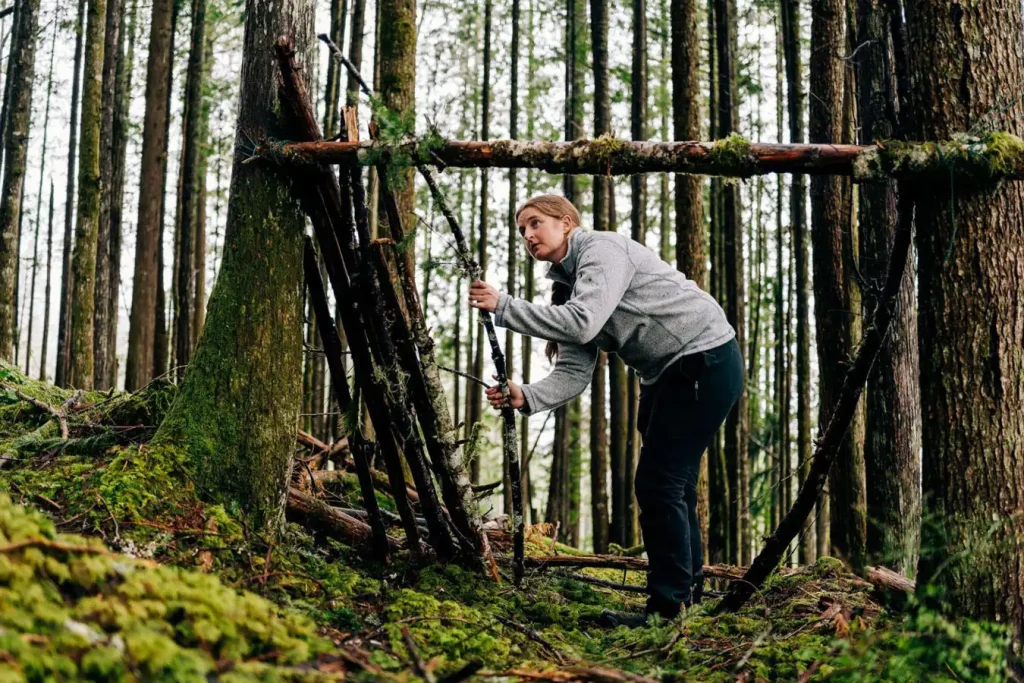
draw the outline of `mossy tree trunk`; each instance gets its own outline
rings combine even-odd
[[[955,615],[1006,623],[1015,630],[1018,644],[1024,635],[1024,573],[1020,560],[1024,546],[1024,487],[1020,478],[1024,433],[1024,297],[1020,281],[1024,266],[1024,184],[1014,182],[973,190],[958,183],[954,188],[929,186],[917,206],[919,270],[919,332],[922,414],[924,520],[919,591],[934,584],[943,588]],[[1020,40],[1024,27],[1021,5],[1014,0],[982,3],[918,2],[908,18],[910,73],[932,75],[914,82],[912,108],[919,126],[913,133],[923,139],[940,139],[980,124],[1021,135],[1020,104],[1005,109],[1006,94],[1024,92],[1024,58]],[[951,215],[949,201],[955,202],[955,218]]]
[[[416,50],[417,41],[416,0],[378,0],[380,35],[379,48],[380,86],[379,91],[384,104],[391,110],[406,117],[411,127],[414,123],[415,116]],[[416,227],[414,173],[412,167],[402,171],[403,186],[395,191],[403,225]]]
[[[94,304],[96,266],[100,212],[100,153],[102,110],[102,82],[106,19],[106,0],[89,0],[83,72],[82,105],[82,118],[80,135],[78,181],[79,188],[76,213],[75,240],[72,262],[72,292],[70,338],[70,369],[68,379],[70,386],[83,389],[92,389],[94,381]]]
[[[278,71],[272,46],[281,34],[294,38],[304,64],[313,64],[313,3],[309,0],[247,1],[236,148],[222,266],[210,300],[203,332],[180,394],[154,439],[157,444],[176,444],[188,449],[194,480],[206,496],[229,505],[238,504],[254,529],[276,530],[282,520],[300,399],[302,356],[302,243],[305,220],[297,203],[291,198],[286,178],[268,165],[244,164],[248,138],[285,137],[277,95]]]
[[[94,299],[93,345],[94,351],[93,386],[99,390],[112,387],[116,364],[116,347],[109,346],[109,326],[116,327],[117,315],[116,306],[112,308],[109,297],[112,282],[116,277],[112,266],[115,251],[119,249],[119,240],[113,236],[111,216],[113,208],[114,137],[113,132],[115,107],[119,96],[117,70],[120,49],[123,44],[121,21],[124,9],[124,0],[108,0],[106,9],[104,49],[102,68],[100,141],[100,210],[98,223]]]
[[[913,266],[908,265],[903,281],[897,312],[869,379],[866,395],[865,459],[868,561],[912,576],[916,566],[921,518],[919,449],[921,443],[920,408],[918,390],[918,346]],[[858,43],[866,46],[857,54],[860,126],[862,144],[893,138],[899,128],[895,115],[899,106],[893,72],[894,58],[890,45],[890,11],[880,0],[858,0]],[[881,286],[880,275],[891,252],[897,218],[897,189],[895,183],[860,185],[860,271],[873,285]],[[871,286],[864,291],[862,310],[867,316],[876,306],[875,290]]]
[[[66,179],[65,214],[59,315],[55,383],[62,387],[67,386],[70,363],[70,327],[72,291],[72,273],[73,226],[75,187],[75,166],[78,149],[78,128],[81,81],[80,77],[81,63],[84,44],[84,25],[87,0],[79,0],[77,18],[74,28],[75,34],[75,53],[73,65],[68,160]]]
[[[174,0],[154,0],[151,9],[146,85],[145,108],[142,136],[142,156],[139,174],[140,180],[133,287],[126,369],[126,390],[137,390],[149,382],[155,369],[155,338],[157,333],[158,263],[164,171],[167,159],[168,79],[171,68],[171,50]]]
[[[5,160],[3,182],[3,195],[0,199],[0,357],[9,361],[14,358],[16,327],[16,308],[18,269],[18,246],[20,242],[20,217],[25,175],[35,63],[36,41],[39,13],[39,0],[25,0],[20,3],[11,55],[14,62],[8,72],[10,85],[8,114],[9,122],[6,128],[4,142]]]

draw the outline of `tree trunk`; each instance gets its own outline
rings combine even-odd
[[[921,443],[920,405],[918,395],[918,350],[913,267],[908,265],[893,326],[869,377],[866,399],[865,451],[868,563],[889,567],[909,576],[915,573],[921,520],[920,471],[918,456]],[[858,0],[858,43],[865,46],[857,56],[861,143],[893,139],[899,129],[896,113],[898,106],[893,56],[890,48],[889,11],[879,0]],[[894,183],[860,186],[860,272],[874,284],[891,251],[896,225],[897,188]],[[877,302],[873,287],[864,290],[862,311],[872,311]]]
[[[324,100],[323,137],[329,138],[335,135],[339,126],[341,82],[341,71],[343,66],[336,60],[332,58],[328,60]],[[347,9],[347,0],[331,0],[329,13],[330,21],[330,29],[329,36],[339,49],[344,49],[344,38]]]
[[[43,125],[43,137],[40,158],[39,185],[38,185],[34,220],[35,224],[35,241],[29,315],[28,320],[28,338],[26,346],[26,356],[25,371],[27,376],[31,376],[30,364],[32,348],[32,336],[34,317],[34,307],[38,266],[38,246],[42,213],[43,180],[45,175],[45,164],[47,153],[51,97],[53,88],[53,71],[56,39],[58,24],[54,22],[53,36],[51,40],[50,61],[48,73],[46,102]],[[45,376],[46,340],[44,334],[40,366],[40,376]],[[43,315],[49,314],[47,308]],[[49,270],[46,277],[49,278]]]
[[[85,12],[87,0],[79,0],[77,18],[75,26],[75,53],[72,78],[71,115],[69,125],[68,165],[66,177],[65,220],[62,253],[62,271],[58,323],[57,352],[55,378],[55,384],[66,388],[70,362],[70,345],[69,341],[72,288],[71,281],[72,276],[71,259],[73,247],[73,227],[75,188],[75,161],[78,148],[78,130],[81,80],[80,76],[84,39]]]
[[[119,98],[117,65],[120,59],[120,50],[123,45],[121,19],[124,12],[124,0],[107,0],[102,70],[99,168],[100,172],[100,203],[97,240],[94,300],[93,333],[94,358],[93,385],[97,390],[113,387],[112,377],[116,366],[116,347],[109,347],[111,324],[116,328],[117,309],[110,306],[111,281],[117,279],[112,267],[113,252],[119,249],[119,243],[115,246],[111,219],[114,164],[113,133],[115,110]]]
[[[384,105],[394,112],[402,115],[411,125],[414,121],[415,101],[417,26],[416,19],[416,0],[378,0],[380,16],[378,26],[388,28],[380,31],[379,55],[380,77],[380,95]],[[413,168],[408,168],[400,173],[404,180],[402,188],[396,193],[403,225],[410,226],[417,225],[414,209],[415,205],[415,190]],[[490,0],[485,0],[486,7],[490,7]]]
[[[353,0],[352,22],[349,51],[349,61],[353,64],[355,72],[360,72],[362,63],[362,55],[366,0]],[[346,106],[354,106],[358,100],[358,86],[354,74],[349,73],[347,78],[346,95]]]
[[[195,236],[198,211],[198,172],[200,148],[206,142],[201,138],[202,96],[204,69],[203,58],[206,46],[205,33],[206,0],[192,0],[192,22],[189,59],[185,87],[185,118],[183,136],[181,204],[179,234],[180,238],[178,253],[176,321],[176,361],[179,379],[183,377],[192,356],[192,332],[194,292],[193,265]]]
[[[3,194],[0,198],[0,358],[10,360],[14,357],[17,329],[16,308],[18,270],[18,246],[20,242],[20,219],[31,114],[32,89],[35,71],[36,37],[39,15],[39,0],[24,0],[18,4],[17,30],[10,54],[15,61],[8,73],[11,81],[8,116],[9,121],[4,138],[4,157]]]
[[[734,563],[745,564],[750,561],[749,464],[747,453],[747,393],[746,388],[727,419],[725,435],[725,455],[732,495],[730,516],[733,520],[731,549]],[[745,349],[745,332],[743,242],[739,189],[733,184],[724,184],[721,190],[723,199],[722,221],[727,298],[726,307],[727,316],[736,331],[738,344]],[[736,21],[733,0],[715,0],[716,41],[718,64],[718,120],[717,135],[725,139],[738,129],[738,101],[736,81],[735,46]]]
[[[196,175],[197,191],[196,212],[192,264],[194,281],[192,310],[193,318],[191,325],[192,341],[192,349],[196,348],[205,320],[206,286],[207,216],[208,185],[207,181],[208,161],[212,144],[209,117],[211,105],[209,96],[202,97],[199,138],[201,141]],[[203,77],[204,82],[209,82],[212,70],[214,42],[211,34],[207,33],[205,39]],[[319,367],[323,368],[324,360],[321,356]]]
[[[481,139],[486,140],[489,136],[491,83],[492,0],[484,0],[483,74],[481,104]],[[486,277],[488,264],[489,181],[488,172],[485,168],[480,174],[479,214],[476,247],[476,260],[480,267],[481,276]],[[466,421],[468,429],[482,420],[482,396],[480,384],[472,383],[467,390],[469,405]],[[484,370],[484,356],[485,336],[479,328],[481,312],[477,316],[475,344],[473,352],[472,374],[476,377],[482,377]],[[480,468],[480,459],[475,457],[471,464],[471,479],[473,484],[479,484]],[[402,198],[398,200],[402,208]]]
[[[301,367],[301,323],[302,243],[305,219],[281,174],[261,164],[245,164],[247,137],[286,137],[277,96],[279,77],[272,46],[281,34],[293,37],[305,64],[313,64],[313,4],[307,0],[282,0],[270,4],[249,0],[246,10],[239,115],[223,263],[210,302],[206,324],[182,390],[153,441],[187,447],[196,483],[215,500],[240,506],[254,529],[277,530],[283,518],[301,386],[296,368]]]
[[[137,390],[149,382],[159,361],[155,356],[159,309],[158,305],[158,259],[164,174],[167,160],[168,85],[171,68],[172,20],[174,0],[154,0],[151,13],[146,85],[146,101],[143,127],[137,231],[125,388],[130,391]]]
[[[168,373],[168,364],[174,355],[173,340],[173,326],[168,330],[167,297],[167,288],[164,281],[166,264],[164,239],[166,224],[167,182],[168,166],[166,159],[169,149],[165,146],[163,154],[165,158],[161,172],[157,235],[156,241],[157,249],[156,321],[155,326],[152,377],[161,377]],[[169,145],[171,118],[171,102],[174,92],[173,84],[174,74],[175,45],[179,14],[182,4],[179,0],[175,0],[171,17],[169,51],[169,67],[166,72],[166,110],[169,116],[165,117],[164,139]],[[172,282],[176,270],[174,266],[177,253],[177,230],[172,241],[174,248],[172,252]],[[179,169],[179,182],[175,195],[176,199],[180,204],[180,167]],[[172,283],[171,317],[173,318],[173,284]]]
[[[48,345],[50,322],[51,283],[52,263],[54,200],[54,186],[51,178],[50,187],[50,193],[47,240],[46,275],[44,301],[44,318],[41,345],[41,354],[39,380],[45,382],[49,381],[46,370],[47,366]]]
[[[606,481],[609,456],[619,464],[625,461],[627,410],[625,368],[618,356],[601,351],[595,367],[592,385],[590,426],[591,434],[591,494],[594,553],[606,553],[608,542],[608,498]],[[591,39],[593,54],[594,88],[594,138],[610,133],[610,103],[608,77],[608,38],[609,24],[607,0],[591,0]],[[598,175],[593,177],[593,228],[597,231],[612,231],[613,219],[610,210],[611,183],[606,176]],[[606,400],[606,380],[610,394],[611,424],[605,422]]]
[[[1020,512],[1024,507],[1024,489],[1021,485],[1021,446],[1024,442],[1024,360],[1021,350],[1024,309],[1020,280],[1024,259],[1024,184],[1010,183],[973,189],[958,183],[955,188],[930,186],[917,206],[919,267],[919,332],[923,421],[924,520],[919,587],[940,586],[955,615],[1009,624],[1018,643],[1024,635],[1024,576],[1020,561],[1024,535]],[[915,135],[929,140],[971,129],[979,123],[1018,135],[1024,134],[1017,106],[1004,110],[1005,94],[1024,92],[1024,56],[1019,45],[1024,26],[1020,3],[1006,0],[966,5],[948,2],[916,3],[908,16],[910,73],[931,74],[913,83],[913,108],[918,124]],[[955,218],[950,211],[950,199],[955,202]]]
[[[790,211],[792,231],[792,249],[795,261],[797,337],[797,448],[799,478],[801,482],[806,478],[811,452],[809,285],[809,277],[806,226],[806,189],[804,176],[793,175],[790,192]],[[786,72],[790,143],[802,143],[804,139],[803,79],[801,50],[799,0],[782,0],[781,12]],[[801,533],[798,560],[800,564],[810,564],[816,560],[816,532],[814,520],[808,518]]]
[[[672,88],[673,132],[675,140],[695,140],[701,137],[700,112],[700,50],[696,0],[673,0],[671,15],[672,55]],[[702,178],[690,175],[675,175],[676,251],[677,268],[702,288],[707,288],[706,261],[704,250],[704,227]]]
[[[106,0],[89,0],[88,15],[83,73],[82,116],[78,181],[79,187],[74,251],[72,256],[73,286],[70,335],[71,353],[69,384],[75,388],[92,389],[94,380],[94,296],[100,210],[101,179],[100,174],[101,112]]]
[[[532,140],[535,130],[535,107],[537,88],[535,82],[537,65],[535,57],[536,39],[534,34],[535,26],[534,0],[528,0],[527,25],[526,35],[527,43],[527,78],[526,137]],[[529,417],[524,415],[520,418],[521,456],[523,484],[524,515],[528,517],[527,523],[536,523],[538,519],[532,504],[532,490],[529,466],[531,449],[530,442]],[[521,335],[522,363],[521,378],[523,384],[528,384],[531,379],[533,346],[531,335]],[[536,294],[535,287],[534,259],[528,256],[525,260],[523,280],[523,299],[532,303]],[[525,191],[527,197],[532,197],[535,190],[534,181],[535,173],[531,170],[527,170]]]
[[[844,226],[843,185],[840,178],[816,177],[811,182],[812,231],[815,311],[820,382],[819,426],[828,423],[842,387],[852,346],[851,308],[842,243]],[[810,128],[811,142],[836,141],[842,136],[844,76],[845,67],[843,57],[845,15],[844,0],[814,0],[812,4]],[[831,548],[856,567],[863,566],[866,539],[865,494],[863,487],[863,460],[852,432],[844,442],[830,477],[829,494]]]
[[[510,139],[516,139],[518,134],[519,98],[519,82],[518,78],[520,41],[520,0],[513,0],[511,15],[512,26],[511,55],[510,115],[509,134]],[[506,290],[512,297],[517,294],[517,251],[521,245],[516,230],[509,230],[507,242],[507,279]],[[509,197],[507,217],[508,225],[514,226],[518,197],[518,177],[515,168],[508,171]],[[511,515],[512,509],[512,489],[510,475],[510,462],[504,462],[503,495],[504,510]],[[505,339],[506,363],[506,375],[512,377],[514,370],[513,363],[514,333],[507,329]],[[529,432],[524,427],[521,431],[523,445],[529,442]],[[524,463],[525,455],[520,453],[519,458],[520,463]]]

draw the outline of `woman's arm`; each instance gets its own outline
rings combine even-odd
[[[579,345],[566,343],[559,346],[559,351],[555,367],[548,376],[534,383],[521,385],[525,400],[525,405],[519,409],[522,415],[531,415],[561,406],[584,392],[591,382],[599,351],[594,343]]]
[[[595,338],[609,318],[631,282],[636,269],[627,252],[626,244],[606,239],[596,240],[580,253],[576,280],[572,298],[561,306],[538,305],[500,293],[495,312],[495,324],[515,332],[553,341],[571,344],[587,344]]]

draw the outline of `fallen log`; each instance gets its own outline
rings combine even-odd
[[[432,159],[436,165],[463,168],[535,168],[552,174],[627,175],[642,173],[675,173],[743,177],[775,173],[846,176],[857,182],[877,182],[907,178],[949,180],[951,175],[959,179],[991,182],[1001,179],[1024,180],[1024,141],[1008,133],[990,133],[981,137],[962,136],[951,141],[915,143],[888,141],[868,146],[836,144],[782,144],[749,142],[737,136],[715,141],[627,141],[604,135],[596,140],[552,141],[497,140],[489,141],[450,141],[434,136],[390,146],[372,142],[297,142],[282,144],[270,140],[257,146],[256,155],[276,160],[301,162],[374,164],[395,147],[415,159]]]
[[[289,487],[286,508],[286,515],[289,519],[309,528],[353,546],[370,546],[373,542],[373,532],[369,525],[348,515],[318,499],[304,493],[293,487]],[[390,537],[385,537],[390,551],[399,550],[398,541]]]
[[[899,573],[884,567],[874,567],[870,566],[865,568],[865,576],[869,582],[879,589],[913,594],[916,589],[916,582],[906,577]]]

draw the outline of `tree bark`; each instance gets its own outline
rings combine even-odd
[[[384,105],[392,111],[403,116],[410,129],[414,128],[415,114],[416,51],[417,40],[416,0],[378,0],[380,16],[378,26],[388,28],[380,31],[379,54],[380,78],[380,95]],[[415,207],[415,190],[413,168],[408,168],[401,172],[403,183],[397,195],[403,225],[416,226]]]
[[[295,368],[301,367],[301,326],[302,238],[306,220],[281,176],[263,165],[246,163],[246,136],[288,136],[277,95],[278,71],[272,46],[280,35],[291,35],[308,65],[313,63],[313,4],[307,0],[278,0],[270,4],[249,0],[246,11],[238,129],[223,261],[198,349],[179,395],[153,440],[187,447],[196,483],[215,500],[240,506],[254,529],[277,530],[282,520],[301,388]]]
[[[76,213],[75,244],[72,259],[72,282],[73,286],[70,335],[71,357],[69,384],[77,389],[92,389],[94,382],[94,299],[96,287],[95,275],[97,259],[101,185],[100,162],[102,85],[106,0],[89,0],[83,73],[82,114],[78,178],[79,189]]]
[[[51,281],[52,265],[53,227],[54,209],[54,191],[52,178],[50,184],[50,193],[47,240],[46,275],[44,301],[44,318],[41,345],[42,343],[39,379],[44,382],[48,382],[47,367],[48,346],[50,323]]]
[[[601,351],[595,367],[591,391],[590,435],[592,530],[594,553],[607,552],[609,537],[608,495],[606,482],[609,457],[621,464],[625,459],[627,410],[625,368],[618,356]],[[609,21],[607,0],[590,0],[591,20],[591,37],[594,79],[594,136],[599,137],[610,133],[610,102],[608,76],[608,43]],[[593,179],[593,228],[597,231],[613,230],[614,219],[611,214],[611,182],[605,175],[595,175]],[[606,407],[610,403],[610,424],[605,421]],[[606,405],[606,385],[610,392],[610,398]]]
[[[725,457],[730,483],[731,552],[733,562],[747,564],[750,554],[749,465],[747,454],[747,391],[746,388],[727,418],[725,430]],[[722,222],[723,234],[727,317],[735,330],[740,348],[745,348],[745,327],[743,245],[743,230],[741,225],[739,189],[734,185],[726,184],[721,188],[723,205]],[[733,0],[715,0],[716,49],[718,60],[718,111],[717,134],[724,138],[732,134],[738,127],[738,102],[735,61],[736,23]]]
[[[842,241],[845,220],[841,179],[821,177],[811,180],[812,231],[816,335],[820,380],[820,402],[819,425],[828,424],[843,384],[852,347],[851,306]],[[845,64],[842,59],[845,19],[844,0],[812,0],[810,140],[820,142],[839,139],[842,134],[843,97]],[[843,443],[830,479],[829,496],[831,543],[833,551],[856,567],[862,566],[865,560],[866,526],[863,457],[852,432]]]
[[[520,0],[513,0],[511,11],[512,30],[511,51],[511,70],[509,130],[510,139],[518,138],[519,91],[520,11]],[[507,239],[507,270],[506,291],[514,297],[517,291],[517,251],[521,243],[516,230],[510,230]],[[514,226],[518,197],[518,173],[514,168],[508,171],[509,196],[507,217],[508,225]],[[511,476],[510,471],[511,462],[506,458],[503,470],[503,498],[504,510],[510,513],[513,509]],[[511,377],[514,373],[513,354],[515,335],[511,330],[506,330],[505,340],[506,360],[506,374]],[[521,429],[523,443],[527,443],[529,434],[528,429]],[[521,464],[526,455],[517,455]],[[524,525],[526,510],[521,511],[524,516]],[[521,488],[521,481],[516,484]]]
[[[492,0],[484,0],[483,33],[483,75],[480,110],[481,122],[480,134],[482,139],[489,138],[491,85]],[[480,176],[479,211],[478,215],[476,247],[476,260],[480,267],[481,277],[486,277],[488,265],[489,177],[487,170],[482,170]],[[467,428],[471,429],[482,420],[482,399],[481,388],[477,383],[473,383],[467,388],[468,408],[466,418]],[[471,372],[475,377],[483,376],[484,352],[485,337],[477,325],[475,343],[471,348],[473,355]],[[473,459],[471,466],[471,480],[474,485],[480,482],[480,457]],[[483,312],[478,312],[477,320],[482,322]]]
[[[17,333],[16,308],[20,235],[20,219],[31,114],[31,102],[35,70],[36,36],[39,14],[39,0],[24,0],[18,5],[16,38],[12,43],[11,56],[15,61],[7,74],[11,81],[8,116],[9,122],[4,135],[4,158],[3,195],[0,199],[0,358],[13,360]]]
[[[350,41],[349,61],[354,67],[356,73],[361,72],[362,54],[366,0],[353,0],[352,23]],[[358,100],[358,84],[353,73],[349,73],[346,88],[346,106],[353,107]]]
[[[1024,507],[1024,488],[1021,484],[1021,446],[1024,440],[1024,356],[1021,352],[1024,306],[1020,282],[1024,259],[1024,186],[1016,182],[978,188],[947,184],[929,190],[917,205],[919,269],[919,319],[922,414],[924,503],[919,586],[934,585],[943,589],[951,611],[959,616],[1002,622],[1013,628],[1017,642],[1024,636],[1024,574],[1020,561],[1024,532],[1020,512]],[[949,2],[917,3],[908,17],[910,73],[931,75],[914,81],[912,108],[918,124],[915,134],[930,139],[975,126],[1023,133],[1018,106],[1003,108],[1007,93],[1024,91],[1024,60],[1020,40],[1024,25],[1020,4],[1011,0],[967,5]],[[1016,660],[1018,677],[1024,667]]]
[[[913,266],[907,266],[892,329],[870,374],[866,395],[865,452],[868,562],[888,566],[908,576],[916,570],[921,519],[920,476],[921,419],[918,392],[918,346]],[[861,143],[870,144],[876,140],[892,139],[900,129],[896,116],[898,106],[893,55],[890,48],[889,11],[880,0],[858,0],[858,44],[864,46],[857,56]],[[872,278],[891,251],[896,225],[897,189],[895,183],[860,186],[860,273],[877,287],[877,278]],[[864,289],[862,311],[870,311],[878,299],[872,286]]]
[[[700,50],[696,0],[673,0],[671,10],[672,62],[672,98],[673,130],[674,140],[695,140],[701,137],[700,112]],[[676,256],[677,268],[702,288],[707,288],[706,260],[704,249],[703,180],[696,176],[679,174],[675,176]]]
[[[799,476],[801,482],[806,478],[811,452],[810,371],[809,279],[806,224],[806,186],[803,176],[794,175],[790,191],[790,211],[792,231],[792,248],[795,263],[797,336],[797,449]],[[783,0],[781,9],[786,71],[790,144],[798,144],[804,142],[804,100],[800,29],[800,0]],[[813,519],[808,519],[801,534],[797,561],[802,564],[810,564],[816,560],[816,531]]]
[[[111,280],[115,277],[112,268],[114,245],[111,220],[114,158],[113,151],[113,132],[114,112],[118,96],[118,83],[117,66],[121,45],[121,19],[124,12],[124,0],[107,0],[105,23],[101,90],[99,168],[99,211],[96,253],[93,326],[93,345],[94,351],[93,386],[97,389],[107,389],[113,385],[108,383],[116,364],[116,349],[108,346],[110,324],[116,325],[117,310],[109,307],[109,296]]]
[[[172,19],[174,0],[154,0],[151,13],[142,145],[139,198],[132,301],[126,371],[126,390],[135,391],[147,384],[153,376],[155,365],[155,338],[157,331],[158,259],[164,174],[167,160],[168,82],[171,66]]]
[[[177,279],[177,303],[175,308],[176,318],[176,362],[179,379],[183,377],[192,356],[192,333],[194,292],[193,267],[193,256],[198,209],[198,182],[199,148],[206,142],[201,139],[202,97],[204,69],[203,62],[205,48],[206,0],[192,0],[192,21],[189,56],[185,87],[185,118],[183,134],[182,176]]]
[[[33,268],[28,325],[28,339],[26,345],[26,356],[25,371],[27,376],[31,376],[30,362],[31,360],[33,323],[35,318],[34,307],[38,266],[38,245],[42,216],[43,181],[45,174],[45,162],[47,155],[51,97],[53,88],[53,73],[56,37],[58,24],[54,22],[53,36],[51,40],[50,61],[47,82],[46,101],[43,125],[43,137],[40,158],[39,185],[38,185],[34,220],[35,226],[35,243],[33,261]],[[40,376],[45,376],[46,346],[45,331],[44,333],[40,365]],[[48,308],[44,310],[44,317],[49,313]],[[49,282],[49,271],[47,271],[47,282]],[[50,247],[48,243],[48,255]]]

